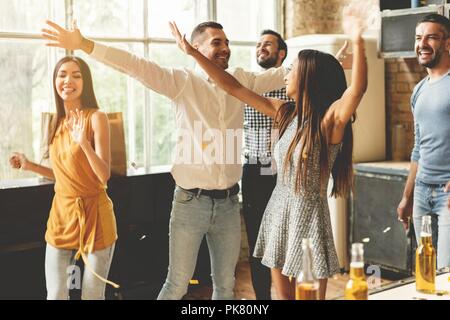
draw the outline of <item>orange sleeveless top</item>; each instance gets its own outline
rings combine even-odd
[[[106,192],[106,186],[101,183],[93,171],[82,149],[72,138],[67,128],[61,123],[49,148],[49,153],[55,178],[55,193],[47,225],[45,240],[51,245],[57,248],[78,250],[76,258],[83,256],[83,261],[85,254],[110,247],[117,239],[116,222],[112,203]],[[98,109],[83,109],[83,113],[86,120],[86,132],[88,139],[94,136],[90,120],[92,115]]]

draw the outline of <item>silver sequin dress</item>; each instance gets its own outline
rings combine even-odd
[[[299,194],[295,194],[295,176],[298,158],[300,151],[298,145],[294,156],[294,160],[291,165],[290,174],[284,176],[284,159],[290,144],[297,130],[297,119],[294,119],[290,124],[274,148],[274,154],[278,173],[276,186],[269,201],[264,214],[253,256],[262,258],[262,262],[266,267],[281,269],[284,275],[297,277],[302,269],[302,253],[301,246],[302,238],[311,238],[313,247],[313,269],[317,278],[327,278],[339,272],[339,263],[333,239],[330,216],[325,189],[321,196],[319,178],[320,167],[319,160],[319,148],[315,147],[309,163],[308,181],[306,188]],[[330,169],[335,160],[341,144],[330,146]]]

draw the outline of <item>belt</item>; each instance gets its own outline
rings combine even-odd
[[[196,195],[197,196],[204,195],[202,196],[207,196],[214,199],[224,199],[230,197],[230,196],[238,194],[240,189],[239,185],[236,182],[236,184],[231,187],[232,188],[221,190],[209,190],[197,188],[191,189],[182,189],[184,190],[192,193]]]
[[[419,181],[419,183],[424,185],[428,187],[435,188],[444,188],[446,185],[446,183],[440,184],[434,184],[426,183],[420,180],[417,180],[418,183]]]

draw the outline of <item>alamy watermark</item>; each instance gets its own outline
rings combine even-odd
[[[203,121],[194,121],[193,127],[188,129],[184,128],[178,128],[171,136],[171,140],[175,143],[175,147],[172,153],[172,163],[178,165],[211,165],[215,164],[220,165],[238,165],[242,164],[243,128],[204,128]],[[267,129],[251,129],[254,136],[261,134],[259,143],[267,142],[268,137]],[[278,128],[270,130],[270,142],[268,148],[274,145],[278,139]]]

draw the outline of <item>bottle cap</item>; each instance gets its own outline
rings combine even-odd
[[[358,252],[363,251],[363,243],[353,243],[352,246],[352,253],[353,251]]]
[[[431,217],[432,216],[426,215],[422,217],[422,224],[431,224]]]

